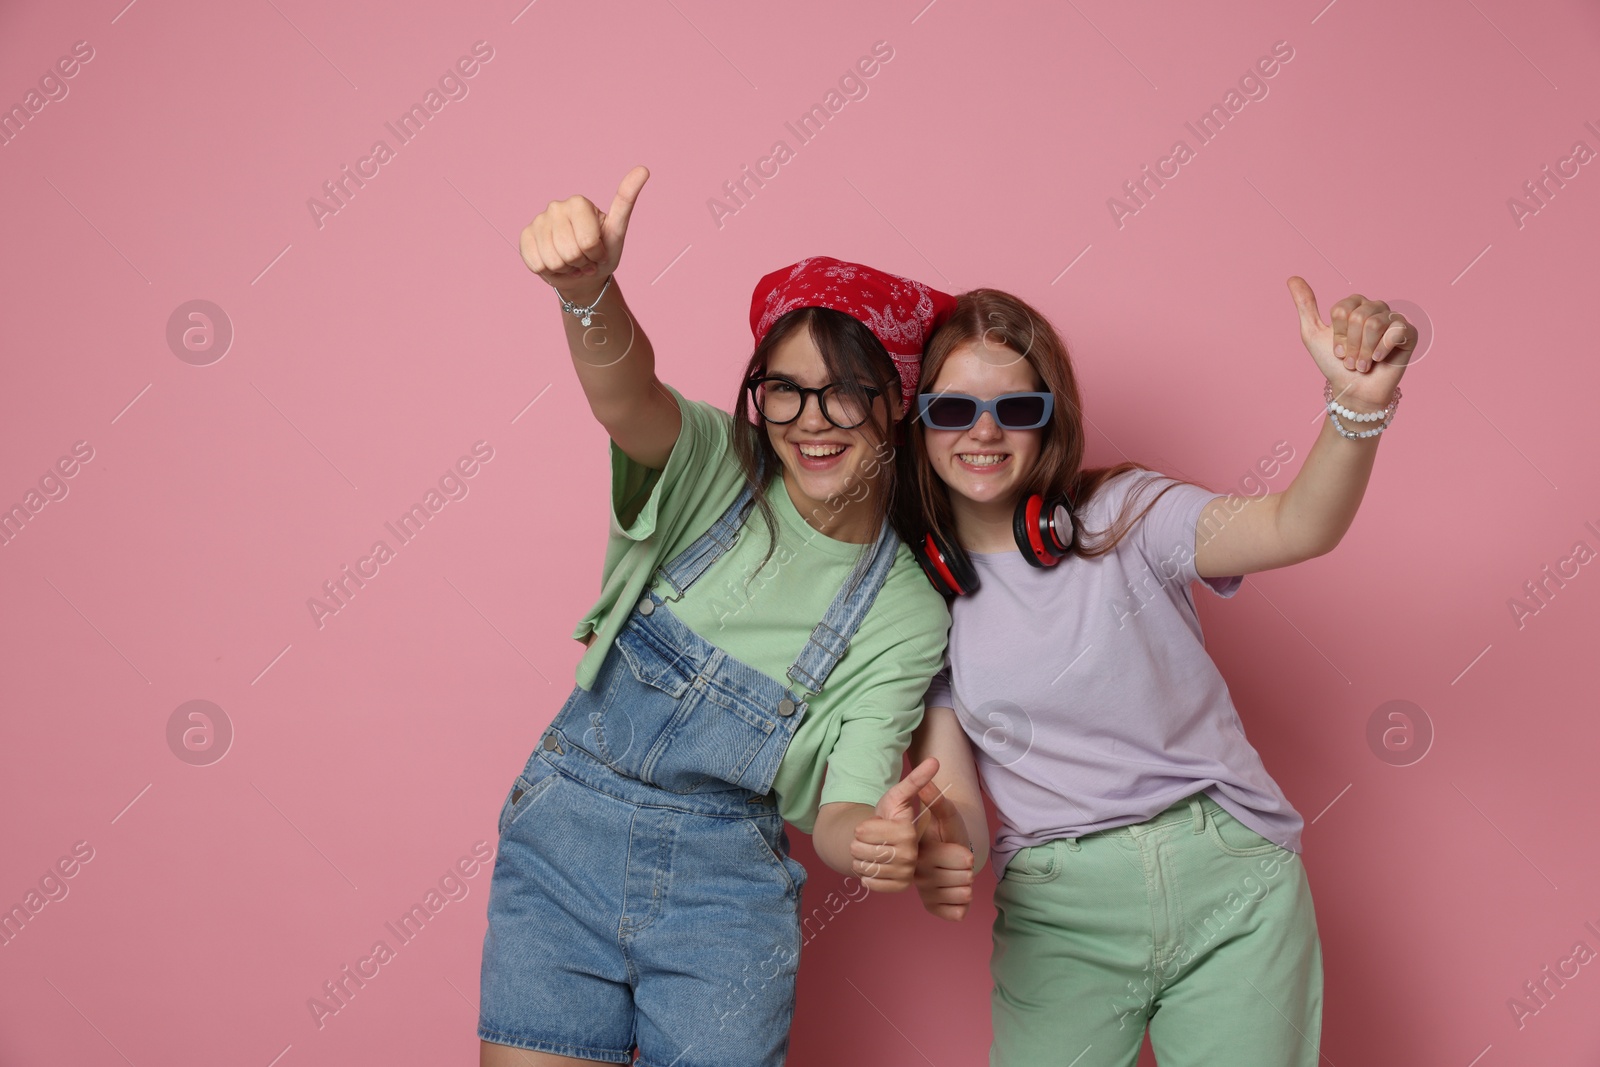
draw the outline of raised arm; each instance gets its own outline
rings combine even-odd
[[[625,175],[607,213],[580,195],[552,202],[522,231],[520,251],[525,264],[575,307],[592,309],[584,319],[564,311],[555,297],[549,298],[563,319],[573,364],[593,414],[624,454],[649,468],[664,468],[683,424],[677,404],[655,375],[653,347],[628,309],[615,276],[633,206],[650,173],[640,165]]]
[[[1336,547],[1353,522],[1367,486],[1381,435],[1360,439],[1345,438],[1324,418],[1320,433],[1300,472],[1285,490],[1238,504],[1218,502],[1199,516],[1196,533],[1196,569],[1201,577],[1238,575],[1290,565],[1326,553]],[[1330,308],[1331,325],[1322,323],[1313,290],[1297,275],[1287,280],[1300,315],[1301,337],[1341,406],[1362,413],[1383,411],[1395,393],[1417,337],[1416,330],[1386,304],[1354,294]],[[1374,424],[1357,422],[1346,427],[1358,431],[1372,428]]]

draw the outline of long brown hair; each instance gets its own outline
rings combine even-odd
[[[894,415],[894,403],[901,393],[900,377],[887,350],[867,326],[849,314],[823,307],[804,307],[791,310],[776,321],[755,348],[744,369],[733,411],[732,444],[768,531],[768,548],[758,572],[776,550],[778,525],[776,515],[766,497],[767,488],[783,467],[769,439],[765,423],[755,412],[746,382],[763,374],[776,347],[798,330],[806,329],[820,353],[831,380],[869,382],[879,389],[886,406],[884,418],[871,417],[859,427],[873,443],[877,460],[876,493],[862,485],[872,498],[872,540],[866,543],[851,582],[859,580],[877,533],[885,519],[889,519],[903,540],[908,532],[897,520],[915,512],[914,485],[907,450],[892,447],[900,425]]]
[[[1132,460],[1105,467],[1083,469],[1084,447],[1083,418],[1079,390],[1067,347],[1047,318],[1020,298],[999,290],[981,287],[960,295],[951,318],[936,331],[927,345],[921,369],[921,389],[930,391],[946,359],[958,348],[969,343],[1006,347],[1028,362],[1055,400],[1051,420],[1042,428],[1041,453],[1024,482],[1023,491],[1048,497],[1065,492],[1078,514],[1104,483],[1126,471],[1154,469]],[[959,544],[947,487],[935,473],[928,458],[923,431],[919,426],[912,437],[912,463],[917,483],[922,525],[912,535],[920,539],[925,531],[935,532],[946,544]],[[1109,554],[1163,494],[1181,479],[1175,479],[1133,515],[1131,495],[1112,524],[1102,531],[1080,530],[1076,554],[1091,558]]]

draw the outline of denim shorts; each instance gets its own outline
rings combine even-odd
[[[505,801],[489,902],[490,926],[484,945],[479,1036],[486,1041],[591,1060],[628,1064],[636,1044],[643,1067],[744,1066],[781,1063],[792,1018],[794,984],[801,944],[797,910],[807,871],[789,855],[783,821],[772,805],[750,805],[746,791],[696,795],[699,808],[663,806],[652,787],[613,774],[570,744],[561,751],[537,749]]]

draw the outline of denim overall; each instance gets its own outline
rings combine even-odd
[[[575,688],[517,777],[501,812],[482,963],[479,1037],[485,1041],[604,1062],[629,1063],[637,1045],[641,1067],[777,1067],[786,1056],[801,938],[797,911],[807,871],[793,859],[771,789],[783,755],[808,707],[804,695],[819,693],[889,575],[900,542],[886,522],[859,581],[841,589],[788,672],[789,688],[711,645],[680,622],[669,608],[736,541],[754,499],[748,486],[708,531],[656,573],[676,595],[645,594],[621,629],[590,690]]]

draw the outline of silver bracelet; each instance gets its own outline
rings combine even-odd
[[[1400,388],[1396,386],[1393,396],[1387,406],[1380,411],[1361,413],[1340,405],[1333,397],[1331,381],[1325,381],[1324,396],[1329,417],[1338,433],[1349,439],[1358,439],[1369,438],[1381,434],[1390,424],[1401,396]],[[1340,421],[1340,415],[1355,422],[1374,422],[1382,420],[1382,424],[1374,429],[1357,432],[1348,431]]]
[[[613,276],[608,276],[600,292],[587,308],[576,305],[562,296],[553,284],[552,287],[556,292],[564,312],[579,317],[582,325],[588,327],[591,323],[591,317],[598,304],[608,289]]]

